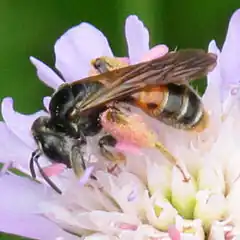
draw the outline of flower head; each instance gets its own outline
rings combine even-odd
[[[240,60],[236,54],[239,50],[240,30],[240,10],[234,13],[230,21],[227,37],[222,50],[218,49],[214,41],[209,44],[209,51],[218,55],[218,64],[214,71],[208,75],[208,85],[202,99],[209,116],[210,123],[207,129],[201,133],[180,131],[164,125],[158,121],[154,120],[135,109],[137,114],[144,118],[172,154],[182,161],[190,176],[190,181],[183,181],[183,177],[177,168],[166,162],[164,157],[157,151],[151,148],[141,148],[137,153],[126,151],[126,163],[116,174],[103,170],[95,170],[96,179],[91,179],[84,185],[74,178],[71,170],[65,170],[62,174],[52,177],[64,193],[60,196],[44,185],[7,172],[0,177],[0,184],[3,193],[1,206],[0,230],[41,239],[76,239],[80,238],[89,240],[96,239],[116,240],[145,239],[151,240],[170,239],[174,240],[183,239],[232,239],[239,235],[240,223],[240,210],[238,201],[240,194],[240,170],[238,162],[240,154],[238,145],[240,133],[240,126],[238,122],[240,115],[238,87],[238,67]],[[60,38],[55,45],[56,59],[56,66],[67,82],[87,76],[91,69],[91,59],[102,56],[113,56],[104,35],[90,25],[84,23],[71,29]],[[1,122],[1,140],[0,159],[4,162],[12,161],[14,166],[28,174],[28,161],[30,154],[36,147],[30,133],[31,124],[38,116],[47,115],[42,111],[30,116],[25,116],[15,112],[12,107],[12,100],[8,98],[2,102],[2,112],[5,122]],[[168,49],[163,46],[159,46],[149,50],[148,44],[149,38],[148,31],[135,16],[130,16],[126,22],[126,32],[129,55],[128,64],[146,60],[165,54]],[[30,58],[37,68],[39,78],[50,86],[56,89],[63,81],[49,68],[38,60]],[[141,135],[146,143],[155,141],[154,135]],[[36,232],[25,231],[34,221],[37,226]],[[26,224],[16,228],[12,223],[23,219]],[[44,165],[49,164],[48,158],[43,158],[40,163]],[[134,111],[127,121],[136,120]],[[99,153],[89,148],[94,152],[95,158],[100,158]],[[14,201],[16,193],[20,198],[19,202]],[[44,99],[48,110],[47,103],[49,99]],[[141,123],[133,127],[138,129]],[[50,229],[47,234],[44,229]]]

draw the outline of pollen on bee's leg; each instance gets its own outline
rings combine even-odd
[[[143,120],[139,115],[132,113],[126,114],[120,111],[113,109],[109,109],[101,115],[101,121],[103,128],[113,136],[115,137],[118,142],[122,142],[129,143],[137,147],[153,147],[155,142],[157,141],[157,138],[153,131],[151,131]]]
[[[185,167],[180,165],[180,163],[177,158],[172,155],[163,144],[157,141],[157,137],[155,133],[149,128],[140,115],[132,113],[127,114],[117,110],[113,109],[109,109],[103,113],[101,117],[101,122],[104,129],[117,139],[118,142],[129,143],[139,148],[157,148],[164,156],[168,161],[179,169],[183,176],[183,180],[187,182],[190,180],[190,176],[187,171]]]
[[[135,154],[136,155],[142,154],[141,153],[140,149],[139,147],[128,142],[118,142],[116,146],[116,149],[122,151],[124,151]]]

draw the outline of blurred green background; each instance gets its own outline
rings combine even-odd
[[[35,56],[51,66],[54,66],[54,58],[53,47],[56,40],[62,33],[72,26],[76,25],[83,21],[90,22],[104,32],[110,42],[115,55],[121,56],[126,54],[124,34],[124,26],[125,18],[130,14],[137,14],[144,22],[150,32],[152,46],[158,43],[165,43],[171,48],[202,48],[206,49],[210,40],[216,39],[218,46],[222,45],[226,32],[229,19],[233,12],[240,7],[240,0],[203,0],[199,1],[187,0],[110,0],[101,0],[103,1],[91,0],[84,1],[76,0],[40,0],[42,1],[24,0],[20,1],[14,0],[0,0],[0,37],[0,98],[11,96],[15,99],[15,105],[17,110],[25,113],[33,112],[42,107],[42,97],[51,94],[51,90],[46,87],[37,79],[34,68],[29,61],[29,55]],[[0,235],[0,239],[10,239],[10,237],[5,235]],[[202,82],[199,87],[204,87]]]

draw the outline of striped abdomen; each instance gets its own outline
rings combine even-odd
[[[134,96],[135,102],[139,107],[149,115],[155,118],[168,125],[181,129],[201,131],[205,129],[207,125],[207,115],[204,110],[203,105],[200,98],[194,90],[189,86],[185,85],[171,84],[166,84],[168,85],[151,88],[146,89],[145,91],[138,94]]]

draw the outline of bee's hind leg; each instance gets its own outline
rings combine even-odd
[[[112,135],[108,134],[105,135],[99,139],[99,143],[98,143],[100,150],[101,153],[105,158],[115,164],[112,166],[114,167],[108,168],[108,170],[110,173],[114,172],[117,167],[118,169],[119,164],[124,163],[125,163],[126,158],[124,154],[120,152],[119,152],[115,149],[114,149],[117,143],[117,141]]]
[[[98,144],[100,148],[101,154],[109,160],[115,162],[123,161],[125,160],[125,156],[121,153],[117,151],[114,149],[117,143],[117,141],[112,135],[108,134],[105,135],[99,139],[99,143]]]

